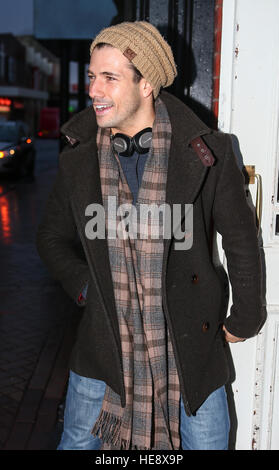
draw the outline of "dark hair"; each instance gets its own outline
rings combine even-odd
[[[140,71],[136,68],[132,62],[129,62],[129,66],[130,68],[133,72],[133,81],[138,84],[143,77]],[[95,47],[95,48],[100,49],[104,47],[115,47],[110,44],[103,42],[99,42]]]

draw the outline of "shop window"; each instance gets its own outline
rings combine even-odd
[[[8,79],[9,83],[15,83],[16,81],[16,62],[14,58],[14,57],[9,56],[8,59]]]

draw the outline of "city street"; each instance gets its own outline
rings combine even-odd
[[[59,140],[42,140],[36,142],[37,155],[35,177],[17,180],[12,177],[0,176],[0,257],[1,261],[0,284],[0,449],[13,450],[55,449],[61,432],[64,394],[67,381],[67,369],[69,354],[81,312],[66,295],[58,283],[52,280],[37,253],[35,245],[36,230],[57,170],[59,146]]]

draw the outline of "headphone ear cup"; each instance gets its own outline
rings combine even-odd
[[[121,156],[123,156],[128,157],[132,155],[134,146],[133,143],[133,139],[126,135],[124,134],[118,133],[111,137],[113,147],[116,152]]]
[[[144,154],[148,152],[150,147],[151,147],[152,135],[152,128],[145,128],[134,136],[133,139],[135,150],[140,154]]]

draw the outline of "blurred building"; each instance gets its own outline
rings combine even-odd
[[[0,34],[0,119],[18,119],[27,122],[33,133],[37,131],[40,110],[47,104],[51,96],[59,93],[59,63],[58,59],[31,36],[19,36],[17,37],[10,33]]]

